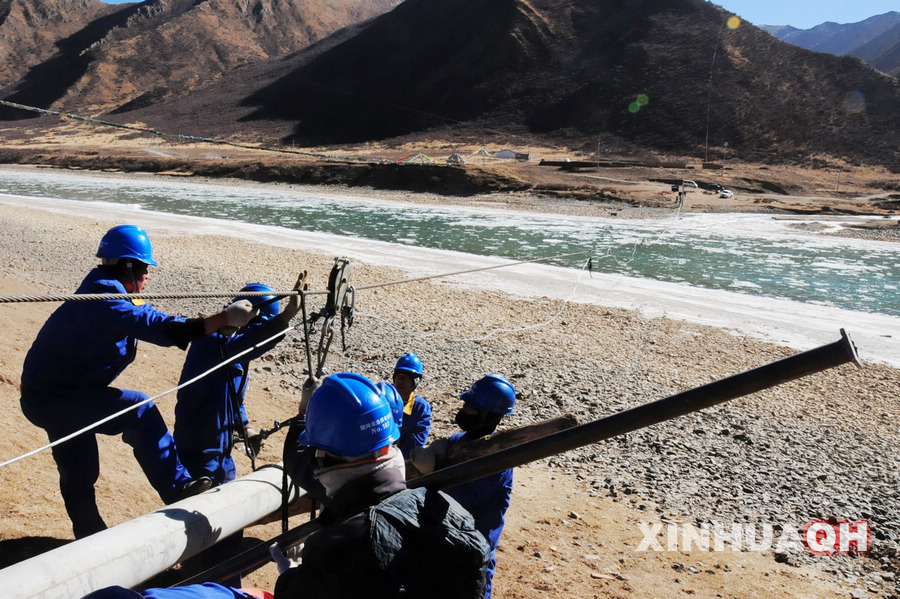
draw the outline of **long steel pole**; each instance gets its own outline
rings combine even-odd
[[[444,489],[531,462],[636,430],[766,389],[799,378],[850,362],[862,367],[855,346],[845,331],[841,329],[841,340],[806,351],[720,380],[574,427],[491,454],[439,470],[408,482],[410,488],[425,486],[433,488]]]

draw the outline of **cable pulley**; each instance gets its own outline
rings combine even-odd
[[[334,336],[334,329],[335,319],[340,313],[342,329],[342,343],[346,349],[344,342],[344,328],[347,315],[352,321],[352,306],[347,305],[348,292],[352,289],[349,284],[349,260],[342,258],[336,258],[329,278],[326,303],[320,315],[324,317],[317,353],[317,364],[315,377],[320,378],[324,373],[324,364]]]

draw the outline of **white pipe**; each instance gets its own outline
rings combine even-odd
[[[113,585],[132,587],[137,585],[279,509],[281,505],[282,469],[263,467],[255,472],[208,491],[0,570],[0,588],[3,596],[19,599],[33,598],[78,598],[98,589]]]

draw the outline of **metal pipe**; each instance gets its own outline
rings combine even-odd
[[[841,329],[841,340],[794,355],[720,380],[574,427],[491,454],[439,470],[408,482],[410,488],[425,486],[432,488],[444,489],[531,462],[668,420],[840,365],[853,362],[862,367],[855,346],[845,331]]]
[[[113,585],[135,587],[163,571],[213,545],[220,540],[248,526],[279,509],[281,504],[282,469],[278,467],[263,467],[253,473],[208,491],[0,570],[0,586],[3,596],[22,598],[40,598],[81,597],[95,590]]]

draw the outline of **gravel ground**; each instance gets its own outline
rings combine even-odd
[[[671,521],[772,524],[776,531],[822,519],[870,521],[873,547],[868,558],[847,556],[823,560],[808,553],[786,551],[777,558],[786,563],[813,563],[862,590],[897,597],[895,577],[900,567],[900,483],[898,476],[900,436],[900,378],[896,369],[873,364],[861,369],[845,365],[706,410],[549,458],[546,462],[592,487],[595,493],[619,498],[640,510],[654,511]],[[421,356],[427,373],[422,387],[435,409],[435,435],[450,433],[459,393],[486,372],[499,372],[512,378],[520,397],[510,427],[569,413],[588,421],[726,377],[795,353],[788,349],[736,336],[726,331],[664,319],[648,319],[635,312],[542,299],[527,301],[497,293],[466,290],[429,281],[358,292],[354,325],[336,337],[327,363],[328,371],[353,370],[379,380],[388,377],[396,357],[409,350]],[[323,290],[334,258],[217,237],[177,237],[155,230],[152,235],[157,260],[164,266],[152,271],[150,292],[234,289],[257,279],[281,288],[291,287],[299,267],[309,271],[312,289]],[[70,293],[93,263],[97,240],[112,223],[0,206],[0,273],[54,293]],[[288,404],[298,399],[306,362],[304,345],[298,334],[255,363],[255,376],[264,376]],[[355,286],[405,278],[403,273],[355,262],[350,268]],[[153,302],[162,309],[187,315],[216,311],[224,300],[169,300]],[[311,312],[321,307],[322,295],[310,296]]]

